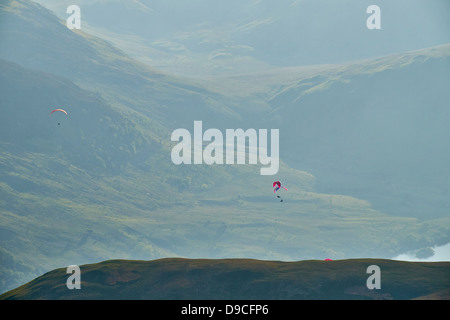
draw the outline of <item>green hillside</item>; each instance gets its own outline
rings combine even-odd
[[[80,266],[81,278],[81,289],[68,290],[66,282],[70,275],[64,267],[49,272],[18,288],[0,295],[0,299],[23,299],[78,300],[101,299],[190,300],[200,299],[207,300],[270,300],[329,299],[350,300],[373,299],[379,300],[434,299],[447,299],[450,282],[450,263],[415,263],[375,259],[362,259],[331,261],[320,261],[316,260],[292,262],[267,261],[244,259],[167,259],[149,261],[136,261],[114,260]],[[367,268],[372,265],[379,266],[381,289],[368,289],[366,283],[372,272],[367,273]]]

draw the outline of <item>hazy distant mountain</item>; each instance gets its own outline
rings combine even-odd
[[[447,89],[450,85],[450,44],[431,48],[339,65],[283,68],[254,74],[217,77],[203,83],[221,92],[238,96],[245,101],[260,101],[260,109],[252,109],[254,118],[260,119],[254,126],[280,128],[282,157],[290,166],[311,172],[316,178],[316,190],[327,193],[347,194],[367,200],[377,209],[398,216],[409,216],[427,220],[438,217],[448,217],[450,181],[450,171],[447,164],[450,160],[450,149],[446,143],[446,137],[450,135],[449,127],[450,115],[447,106],[450,96]]]
[[[0,299],[19,299],[84,300],[95,299],[190,300],[202,299],[207,300],[293,300],[312,299],[371,300],[448,299],[450,280],[449,275],[450,263],[415,263],[375,259],[363,259],[332,261],[303,261],[295,262],[263,261],[244,259],[205,260],[201,259],[162,259],[153,261],[134,261],[116,260],[81,266],[81,288],[70,290],[65,286],[69,275],[64,268],[53,270],[16,289],[0,295]],[[380,289],[367,289],[366,282],[371,274],[366,272],[369,265],[378,265],[381,274]]]
[[[397,215],[412,216],[427,219],[438,217],[448,217],[450,184],[450,149],[446,137],[450,137],[450,113],[448,108],[450,80],[450,44],[428,49],[350,64],[320,73],[313,77],[301,79],[283,87],[269,99],[274,111],[266,116],[266,126],[282,128],[281,138],[285,159],[292,166],[309,171],[317,177],[318,190],[328,193],[342,193],[369,200],[377,209]]]
[[[120,104],[122,108],[130,108],[145,114],[148,118],[153,120],[152,127],[161,134],[169,134],[162,131],[165,126],[176,128],[180,126],[180,119],[192,121],[201,118],[210,122],[211,126],[218,125],[224,126],[228,119],[237,120],[238,116],[231,109],[226,98],[215,99],[217,94],[207,93],[204,88],[196,87],[186,80],[168,76],[144,64],[129,58],[124,52],[117,49],[105,41],[82,32],[71,32],[63,21],[59,20],[48,10],[35,3],[26,1],[8,1],[0,6],[2,19],[0,57],[19,64],[24,67],[40,70],[67,78],[83,88],[100,93],[115,104]]]
[[[153,66],[177,73],[192,75],[215,74],[232,74],[267,70],[272,67],[341,63],[429,47],[450,42],[450,23],[447,18],[450,6],[447,0],[389,0],[369,1],[351,0],[339,1],[317,0],[285,0],[279,1],[237,0],[218,2],[199,0],[186,2],[145,0],[135,1],[88,1],[77,1],[82,11],[83,30],[88,30],[107,38],[118,47]],[[366,25],[368,6],[377,4],[381,10],[381,30],[369,30]],[[66,12],[67,7],[73,3],[69,0],[37,0],[42,4],[50,8],[64,20],[69,16]]]

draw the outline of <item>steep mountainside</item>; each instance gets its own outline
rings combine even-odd
[[[278,126],[283,129],[280,138],[284,158],[290,165],[313,173],[317,178],[317,188],[322,192],[347,194],[370,201],[376,209],[398,216],[410,216],[426,219],[448,216],[450,205],[450,171],[447,165],[450,161],[450,148],[446,141],[450,134],[450,112],[448,108],[450,79],[450,44],[437,47],[332,68],[327,72],[319,73],[313,77],[302,79],[285,86],[269,99],[274,111],[266,116],[266,126]]]

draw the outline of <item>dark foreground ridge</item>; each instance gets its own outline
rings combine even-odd
[[[311,260],[294,262],[266,261],[246,259],[197,259],[167,258],[152,261],[112,260],[80,266],[81,289],[68,289],[67,281],[71,275],[66,268],[59,268],[49,272],[20,287],[0,295],[0,299],[11,299],[88,300],[93,299],[132,300],[272,300],[323,299],[332,300],[389,299],[450,299],[450,262],[409,262],[379,259],[356,259],[332,261]],[[368,289],[366,280],[373,275],[367,268],[372,265],[379,266],[381,289]]]

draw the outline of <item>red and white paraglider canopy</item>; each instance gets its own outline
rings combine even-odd
[[[55,112],[58,111],[65,113],[67,116],[67,112],[65,110],[61,109],[54,109],[54,110],[49,113],[51,114]]]

